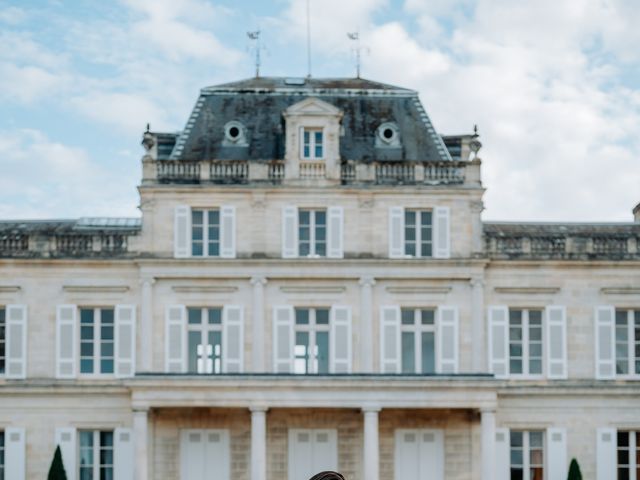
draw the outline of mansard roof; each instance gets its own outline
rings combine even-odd
[[[342,124],[343,130],[340,140],[340,155],[343,160],[371,161],[375,160],[420,161],[450,161],[451,157],[442,139],[434,128],[415,91],[359,78],[306,78],[260,77],[203,88],[184,129],[179,136],[169,158],[176,160],[241,160],[264,161],[284,158],[285,136],[284,110],[306,98],[313,97],[332,105],[343,112]],[[396,124],[400,137],[400,147],[381,147],[376,142],[377,128],[386,123]],[[240,123],[244,128],[246,141],[239,145],[229,145],[225,140],[225,125],[232,121]]]

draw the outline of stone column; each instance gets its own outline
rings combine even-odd
[[[250,279],[253,286],[252,326],[252,373],[260,373],[266,371],[264,346],[265,340],[264,295],[264,287],[267,282],[266,278],[259,276],[255,276]]]
[[[470,281],[472,292],[472,372],[488,372],[487,364],[486,345],[484,331],[484,281],[480,278],[474,278]]]
[[[156,281],[150,277],[141,279],[141,311],[139,337],[140,339],[140,369],[144,372],[149,372],[152,370],[153,318],[153,285]]]
[[[251,473],[250,480],[266,480],[266,415],[267,407],[251,407]]]
[[[363,453],[364,457],[363,466],[363,478],[367,480],[379,480],[379,424],[378,420],[380,407],[364,407],[362,410],[364,414],[364,449]]]
[[[481,459],[482,473],[481,480],[495,480],[495,443],[496,435],[495,414],[495,410],[487,409],[483,409],[481,412]]]
[[[375,279],[371,277],[362,277],[359,282],[361,288],[360,297],[360,363],[361,361],[360,370],[363,373],[374,373],[373,352],[373,285],[375,285]]]
[[[148,425],[148,409],[135,409],[133,412],[133,425],[135,449],[135,465],[134,476],[135,480],[149,480],[148,470],[149,468]]]

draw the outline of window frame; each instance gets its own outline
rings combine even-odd
[[[99,430],[82,429],[78,430],[77,443],[77,460],[76,471],[80,480],[81,476],[81,469],[82,453],[81,438],[82,434],[91,433],[92,435],[92,444],[91,448],[93,461],[92,468],[92,480],[100,480],[102,468],[110,468],[112,473],[112,479],[115,474],[115,431],[106,429],[104,430]],[[112,454],[111,457],[112,463],[103,465],[101,462],[101,450],[111,450]],[[101,433],[106,433],[111,434],[112,438],[111,447],[103,447],[101,440]]]
[[[640,364],[640,355],[636,357],[636,345],[640,346],[640,308],[615,308],[614,313],[614,366],[616,378],[624,378],[635,379],[640,378],[640,370],[636,371],[636,364]],[[626,334],[627,336],[626,343],[618,342],[618,313],[626,313]],[[618,353],[618,344],[626,346],[627,352],[626,356],[628,373],[618,373],[618,364],[619,360]],[[637,338],[635,332],[635,326],[637,322],[639,329],[639,333]]]
[[[434,209],[410,208],[404,208],[403,213],[402,226],[403,230],[402,234],[403,238],[403,255],[407,258],[435,258],[434,253],[435,246],[434,235]],[[429,226],[431,232],[431,236],[430,240],[422,240],[422,233],[423,226],[422,221],[422,213],[430,213],[431,217],[431,222]],[[407,240],[407,214],[412,212],[415,216],[415,223],[413,227],[415,231],[415,240],[411,241]],[[426,245],[430,245],[431,251],[431,255],[422,255],[422,249],[423,243]],[[411,254],[407,253],[407,248],[409,243],[415,243],[415,254]]]
[[[544,308],[514,307],[508,307],[507,316],[507,357],[509,377],[521,379],[542,379],[546,377],[546,356],[547,351],[545,330],[546,322],[546,313]],[[541,338],[539,342],[541,346],[540,360],[541,364],[541,373],[530,373],[530,364],[531,360],[530,347],[531,346],[530,333],[531,328],[529,315],[531,311],[535,311],[540,312],[541,318],[540,324]],[[511,311],[520,311],[522,337],[520,341],[522,345],[522,353],[521,357],[522,365],[522,373],[513,373],[511,366],[512,357],[511,352]]]
[[[304,161],[313,161],[324,160],[325,156],[324,153],[325,149],[324,134],[324,127],[313,127],[309,126],[307,127],[302,127],[302,136],[300,144],[300,158]],[[319,146],[321,150],[321,156],[316,156],[316,150]],[[316,143],[316,134],[320,132],[320,142]],[[309,155],[305,156],[305,148],[309,148]],[[307,133],[309,137],[309,143],[306,140]]]
[[[628,478],[633,479],[633,474],[640,470],[640,431],[632,430],[625,430],[621,429],[616,431],[616,478],[620,478],[620,470],[626,468],[629,474]],[[625,465],[620,465],[620,451],[628,451],[628,463]],[[627,434],[627,446],[620,448],[619,436],[622,434]],[[640,480],[640,478],[635,479]]]
[[[195,208],[192,207],[189,212],[190,218],[190,248],[189,246],[190,257],[195,258],[217,258],[221,257],[222,241],[222,208],[209,207]],[[212,212],[217,213],[218,217],[217,227],[218,233],[217,246],[218,244],[218,252],[216,255],[210,254],[210,247],[209,230],[212,226],[209,221],[209,217]],[[202,224],[196,224],[201,226],[202,230],[202,240],[194,240],[194,224],[193,217],[196,212],[202,213]],[[198,255],[194,254],[194,242],[202,243],[202,254]]]
[[[331,307],[311,307],[299,306],[293,308],[293,362],[292,373],[296,375],[309,375],[326,374],[330,373],[331,365],[330,351],[331,333]],[[327,372],[319,373],[318,356],[319,350],[317,342],[317,333],[326,331],[328,340],[327,345],[328,349],[327,356]],[[308,349],[304,358],[296,353],[297,342],[296,338],[298,333],[308,333]],[[296,322],[297,312],[302,310],[308,310],[309,323],[305,324],[299,324]],[[326,310],[328,321],[326,324],[317,324],[317,310]],[[297,372],[298,360],[305,358],[305,372]],[[312,352],[316,351],[315,356]]]
[[[77,309],[78,336],[76,341],[78,342],[77,360],[78,364],[78,376],[83,377],[110,377],[115,376],[116,366],[116,310],[115,306],[78,306]],[[82,362],[83,358],[90,358],[82,355],[82,344],[87,342],[83,342],[82,335],[82,310],[91,310],[93,313],[93,338],[91,342],[93,346],[93,372],[82,372]],[[111,359],[112,363],[113,371],[106,373],[102,372],[101,363],[103,359],[102,354],[102,330],[103,326],[102,321],[102,310],[111,310],[113,313],[113,319],[112,328],[114,337],[110,340],[113,346],[113,353],[111,357],[106,357],[106,359]]]
[[[403,352],[400,353],[400,370],[401,374],[433,374],[437,373],[438,356],[437,325],[438,320],[437,315],[437,308],[431,307],[400,307],[400,344],[402,350],[402,339],[403,333],[412,333],[414,346],[414,372],[404,372],[403,357]],[[434,368],[434,372],[422,372],[422,335],[425,333],[433,333],[434,343],[434,356],[433,360]],[[404,311],[412,311],[414,315],[414,324],[404,324],[402,320]],[[433,314],[433,324],[422,324],[422,316],[424,311],[431,311]]]
[[[328,248],[328,209],[324,208],[303,208],[297,207],[297,241],[298,257],[303,258],[327,258]],[[304,255],[300,254],[302,241],[300,235],[301,222],[300,219],[302,213],[309,213],[309,222],[308,226],[309,230],[309,254]],[[324,229],[325,233],[324,242],[324,255],[319,254],[317,253],[318,241],[316,237],[318,225],[316,220],[316,216],[318,212],[324,213],[325,218]]]
[[[522,467],[522,480],[532,480],[531,475],[531,455],[532,449],[530,439],[530,433],[537,433],[541,434],[542,444],[541,448],[542,452],[542,457],[540,467],[542,470],[542,478],[543,480],[547,478],[547,465],[548,457],[546,436],[546,432],[543,428],[542,430],[532,429],[524,430],[514,429],[509,431],[509,478],[511,478],[511,471],[514,467],[512,453],[513,449],[512,444],[512,434],[517,433],[522,434]]]
[[[202,375],[221,374],[223,365],[224,333],[224,308],[216,306],[212,307],[192,307],[186,306],[186,341],[187,345],[186,349],[187,357],[187,373]],[[197,347],[212,346],[211,356],[204,353],[204,347],[201,354],[196,353],[196,371],[189,370],[190,351],[189,336],[189,332],[200,332],[200,343]],[[209,339],[209,333],[220,332],[220,351],[218,356],[212,345],[208,343]],[[200,324],[193,324],[189,322],[189,313],[194,310],[200,310]],[[220,319],[220,323],[209,323],[209,318],[210,310],[219,310]],[[207,366],[210,358],[211,362],[211,371],[206,371],[209,369],[204,367],[204,371],[200,371],[200,365]],[[206,343],[201,342],[206,341]]]

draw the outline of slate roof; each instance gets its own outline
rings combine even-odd
[[[340,139],[340,153],[343,160],[371,161],[376,160],[419,161],[450,161],[451,157],[442,139],[435,130],[415,91],[364,79],[352,78],[319,78],[289,79],[282,77],[260,77],[203,88],[184,129],[178,138],[170,157],[174,160],[198,161],[208,159],[265,161],[284,158],[285,133],[283,111],[305,98],[316,97],[337,107],[343,112],[344,135]],[[376,129],[384,122],[395,122],[399,128],[402,148],[379,148],[375,146]],[[223,146],[225,123],[233,120],[241,122],[246,127],[248,146]]]
[[[483,222],[483,228],[485,235],[494,236],[507,236],[511,237],[516,236],[569,236],[592,236],[596,235],[607,236],[640,236],[640,223],[627,222],[623,223],[572,223],[564,222],[560,223],[548,222]]]
[[[88,234],[96,232],[99,233],[137,233],[141,228],[141,218],[135,218],[91,217],[84,217],[79,219],[47,220],[10,220],[0,221],[0,236],[4,234],[29,234],[33,233],[54,234]]]

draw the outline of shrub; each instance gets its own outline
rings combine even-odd
[[[59,446],[57,446],[54,455],[53,459],[48,475],[48,480],[67,480],[67,478],[63,463],[61,451]]]

